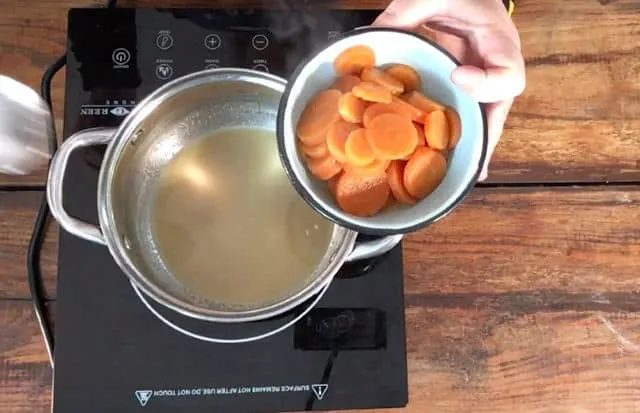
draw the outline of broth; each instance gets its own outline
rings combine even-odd
[[[310,208],[291,185],[279,160],[275,132],[256,128],[234,128],[223,130],[188,144],[167,165],[161,175],[152,212],[152,229],[156,245],[165,263],[177,279],[190,290],[204,297],[222,304],[251,307],[271,303],[287,295],[304,284],[320,262],[328,248],[334,225]]]

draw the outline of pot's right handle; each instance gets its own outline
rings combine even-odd
[[[352,262],[376,257],[385,254],[396,246],[402,239],[404,235],[400,234],[396,235],[387,236],[369,241],[360,242],[356,241],[356,245],[345,261],[348,262]]]
[[[87,223],[71,216],[65,211],[63,204],[63,185],[66,169],[70,155],[77,149],[84,147],[109,143],[115,134],[116,129],[112,128],[94,128],[78,132],[65,140],[52,159],[48,175],[47,190],[47,199],[52,215],[63,229],[72,234],[89,241],[100,244],[107,245],[99,226]]]

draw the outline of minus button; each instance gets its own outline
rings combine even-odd
[[[259,34],[252,37],[252,45],[254,49],[259,51],[263,50],[267,48],[269,44],[269,40],[266,36],[262,34]]]

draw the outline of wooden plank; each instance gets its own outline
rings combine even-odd
[[[634,187],[557,188],[549,189],[517,188],[477,188],[457,210],[441,221],[428,228],[408,236],[404,244],[406,288],[408,294],[476,294],[480,293],[503,294],[502,299],[511,301],[514,307],[542,299],[573,302],[572,300],[616,300],[617,294],[638,291],[637,277],[640,272],[640,229],[640,186]],[[26,279],[25,254],[40,197],[38,192],[4,192],[0,197],[0,298],[28,298]],[[57,271],[57,235],[52,232],[48,236],[43,257],[43,267],[48,297],[55,297],[55,278]]]
[[[640,147],[637,143],[640,130],[640,56],[637,44],[640,37],[640,3],[634,0],[606,1],[567,0],[562,2],[551,0],[520,1],[514,18],[520,31],[527,64],[528,87],[524,95],[517,100],[492,166],[490,180],[494,182],[587,182],[640,181]],[[4,13],[0,33],[0,72],[16,78],[37,89],[42,71],[64,48],[66,28],[67,8],[103,4],[103,1],[67,0],[51,0],[39,2],[37,7],[29,7],[27,2],[0,0]],[[212,7],[211,0],[121,0],[120,5],[143,7]],[[342,1],[304,1],[305,5],[350,8],[384,8],[386,0],[346,0]],[[218,0],[215,7],[270,7],[303,3],[278,0]],[[41,173],[17,178],[0,177],[0,185],[43,184],[45,175]],[[54,83],[54,105],[57,119],[61,120],[64,79],[59,76]]]
[[[38,412],[51,412],[51,381],[52,375],[48,358],[36,319],[33,313],[31,304],[25,301],[12,301],[0,300],[0,411],[7,413]]]
[[[26,262],[27,250],[37,212],[43,196],[42,192],[0,192],[0,299],[29,298],[29,291],[27,281],[27,269]],[[43,274],[45,293],[49,296],[55,295],[55,288],[57,269],[57,224],[51,219],[41,254],[41,269]]]
[[[637,373],[640,363],[640,307],[637,301],[632,309],[615,308],[605,311],[586,309],[567,309],[558,311],[551,306],[543,306],[521,314],[478,306],[445,307],[417,299],[406,310],[407,321],[410,403],[406,410],[378,410],[387,413],[399,411],[436,413],[468,411],[492,413],[522,411],[549,412],[636,412],[640,407],[640,384]],[[0,378],[0,411],[10,413],[37,413],[50,411],[50,370],[38,328],[28,303],[21,301],[0,301]]]

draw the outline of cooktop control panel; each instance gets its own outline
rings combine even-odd
[[[251,9],[238,10],[158,9],[115,9],[108,13],[103,10],[74,9],[70,11],[69,42],[71,68],[77,68],[82,76],[81,89],[88,92],[107,87],[118,89],[140,89],[146,93],[175,78],[198,70],[221,67],[241,67],[270,72],[286,78],[306,55],[340,33],[346,27],[356,27],[369,24],[380,11],[354,11],[340,10],[309,12],[255,10]],[[81,13],[82,18],[74,18],[74,13]]]

